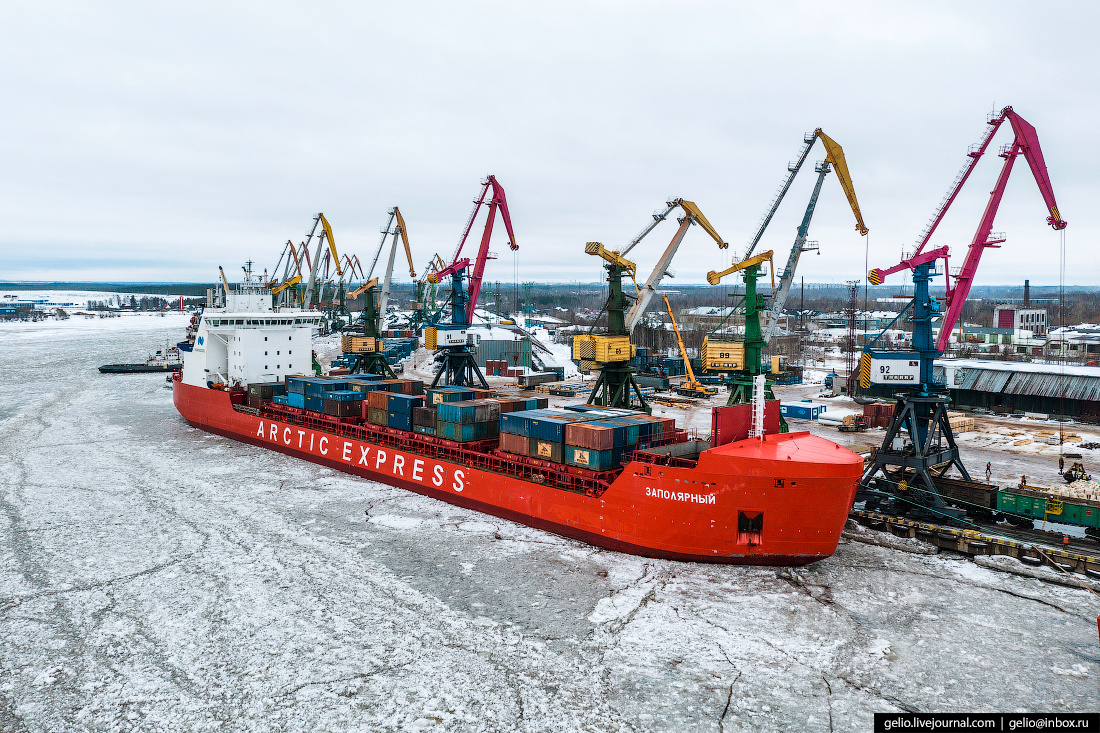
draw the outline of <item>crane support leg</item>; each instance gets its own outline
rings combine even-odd
[[[945,516],[962,517],[966,511],[947,507],[934,482],[934,476],[941,476],[952,467],[957,468],[965,481],[971,480],[962,462],[947,414],[950,398],[945,395],[899,394],[890,425],[882,443],[860,481],[856,501],[877,497],[881,493],[892,494],[899,499],[899,509],[906,508],[910,514],[924,514],[941,519]],[[885,481],[875,480],[880,473]]]
[[[440,361],[440,365],[430,386],[433,388],[441,384],[448,386],[479,386],[487,391],[489,387],[473,355],[465,345],[457,347],[443,347],[437,354]]]
[[[619,408],[641,410],[651,415],[651,407],[645,399],[633,376],[634,371],[628,362],[615,362],[602,365],[600,376],[589,397],[587,404]]]
[[[370,353],[368,354],[357,354],[351,363],[350,370],[351,374],[369,374],[378,375],[390,379],[398,378],[382,354],[378,353]]]

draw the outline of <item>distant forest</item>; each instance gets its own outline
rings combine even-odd
[[[607,296],[606,284],[601,282],[586,283],[531,283],[529,308],[554,315],[570,323],[589,323],[590,319],[576,316],[589,311],[600,311]],[[205,303],[206,288],[220,289],[220,283],[0,282],[0,289],[12,291],[27,290],[77,290],[148,295],[187,296],[187,306]],[[1050,326],[1100,321],[1100,286],[1067,286],[1060,294],[1058,286],[1031,286],[1030,297],[1033,306],[1046,308]],[[788,298],[786,310],[830,313],[842,311],[848,303],[848,288],[840,284],[806,283],[804,287],[796,281]],[[716,286],[696,285],[679,285],[668,279],[660,289],[667,294],[675,310],[704,306],[720,307],[732,302],[732,297],[744,292],[732,279],[730,283]],[[1022,284],[1007,286],[974,286],[962,315],[968,323],[991,326],[995,304],[1008,301],[1020,302],[1024,296]],[[524,288],[514,283],[485,281],[478,306],[504,313],[517,312],[524,307]],[[896,304],[876,302],[878,298],[911,294],[911,285],[902,281],[895,285],[857,286],[857,308],[869,310],[897,310]],[[395,283],[395,298],[400,302],[412,301],[415,291],[411,283]],[[651,310],[661,310],[664,304],[657,298],[651,305]],[[762,281],[760,290],[766,295],[771,284]],[[933,287],[933,293],[942,297],[944,289]],[[144,310],[144,299],[137,299],[138,307]],[[1064,315],[1059,312],[1059,300],[1064,304]]]

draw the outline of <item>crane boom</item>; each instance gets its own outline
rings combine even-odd
[[[821,139],[826,151],[826,160],[816,167],[818,177],[802,221],[797,231],[796,238],[789,254],[787,264],[781,274],[778,289],[773,288],[773,295],[762,336],[765,342],[769,344],[777,329],[778,322],[794,280],[794,276],[801,254],[808,249],[807,242],[809,229],[824,179],[832,166],[845,193],[856,221],[856,229],[864,236],[870,231],[864,224],[842,147],[831,138],[824,134],[821,128],[816,128],[814,135]]]
[[[225,276],[224,269],[219,265],[219,270],[221,277],[225,294],[228,296],[230,292],[230,290],[226,275]]]
[[[944,273],[946,281],[946,307],[935,346],[940,353],[945,350],[951,333],[959,318],[983,252],[986,248],[998,246],[1005,238],[992,235],[992,227],[1016,158],[1021,153],[1028,162],[1049,214],[1046,221],[1055,230],[1065,229],[1067,223],[1061,218],[1035,128],[1008,106],[986,121],[990,128],[979,144],[972,146],[968,153],[971,160],[958,175],[918,241],[918,247],[913,257],[888,269],[874,269],[868,275],[869,283],[878,284],[888,275],[903,269],[915,270],[916,266],[928,263],[942,257],[945,263]],[[1007,119],[1014,133],[1013,142],[1003,147],[999,154],[1005,161],[958,274],[953,276],[947,266],[949,251],[946,246],[927,252],[922,251],[992,139],[993,135]]]
[[[297,275],[287,281],[271,289],[271,295],[276,296],[285,290],[303,281],[301,275]]]
[[[399,232],[402,240],[409,267],[410,278],[416,279],[416,274],[409,242],[407,235],[407,230],[402,216],[397,206],[394,206],[393,210],[397,219]]]
[[[720,272],[710,271],[707,275],[707,280],[709,284],[716,285],[726,276],[765,262],[769,263],[769,273],[771,274],[772,288],[775,289],[773,254],[772,249],[765,252],[743,260]]]
[[[853,185],[847,166],[846,161],[842,147],[818,128],[814,134],[822,140],[827,153],[826,160],[831,163],[836,172],[856,220],[856,228],[862,236],[869,232],[863,221]]]
[[[499,210],[507,232],[510,249],[514,251],[519,249],[515,239],[506,198],[504,190],[493,175],[488,175],[486,182],[492,187],[493,194],[491,199],[481,242],[469,279],[468,292],[469,296],[466,315],[468,323],[472,323],[478,297],[481,287],[485,265],[489,255],[489,247],[496,211]]]
[[[662,294],[668,312],[676,335],[681,356],[684,362],[688,379],[685,385],[689,390],[698,390],[702,387],[697,381],[693,370],[691,366],[691,361],[688,355],[670,305],[667,295]]]
[[[668,268],[691,224],[697,224],[706,231],[718,245],[719,249],[727,249],[728,245],[717,232],[694,202],[682,199],[674,199],[670,204],[678,205],[684,210],[685,214],[677,231],[657,262],[645,284],[639,290],[635,302],[625,317],[627,333],[631,333],[642,318],[663,278],[672,275]]]
[[[303,300],[303,309],[307,310],[311,308],[316,290],[318,269],[320,264],[323,242],[319,239],[316,253],[310,264],[310,274]],[[308,246],[315,234],[323,214],[319,213],[314,219],[313,226],[306,240],[303,244],[303,252],[309,264]]]
[[[599,256],[606,261],[621,268],[633,277],[636,270],[636,264],[632,261],[626,258],[618,251],[606,249],[600,242],[588,242],[585,246],[585,252],[590,255]]]
[[[337,274],[341,276],[344,274],[340,263],[340,259],[336,248],[331,228],[323,213],[319,215],[332,257],[332,260],[336,266]]]
[[[395,217],[398,225],[392,232],[393,238],[379,298],[378,312],[380,319],[384,319],[388,302],[391,292],[393,267],[394,267],[397,245],[399,236],[403,243],[409,266],[410,275],[415,279],[415,271],[412,261],[411,251],[403,218],[397,206],[394,206],[389,213],[391,223]]]
[[[653,221],[648,224],[626,247],[621,250],[621,254],[625,256],[651,232],[658,224],[666,219],[669,213],[680,204],[681,199],[676,198],[666,202],[666,208],[661,212],[653,212],[652,217]]]
[[[381,230],[381,237],[370,268],[365,277],[369,279],[372,276],[380,255],[384,248],[387,237],[391,235],[391,227],[395,218],[394,210],[389,211],[389,218],[386,225]]]

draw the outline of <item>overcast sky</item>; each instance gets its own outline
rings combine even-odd
[[[389,207],[401,206],[419,271],[434,252],[450,260],[482,178],[493,172],[506,190],[520,250],[512,258],[499,225],[486,280],[595,281],[602,277],[598,260],[582,253],[586,240],[622,247],[671,196],[694,200],[732,247],[722,253],[698,226],[691,229],[673,265],[679,282],[697,282],[742,252],[808,131],[820,127],[843,146],[869,232],[870,265],[888,267],[913,243],[985,127],[986,114],[1009,104],[1038,129],[1061,213],[1066,220],[1067,284],[1097,283],[1098,122],[1097,3],[1062,3],[681,3],[657,2],[121,3],[0,3],[3,115],[0,119],[0,279],[212,281],[220,264],[233,273],[246,258],[272,266],[288,237],[300,242],[319,210],[330,220],[338,248],[370,261]],[[975,283],[1058,284],[1060,235],[1045,225],[1046,210],[1027,165],[1018,162],[994,228],[1009,235],[1003,249],[987,251]],[[828,176],[809,237],[821,243],[821,254],[804,256],[799,272],[810,283],[863,278],[866,249],[835,175]],[[935,238],[960,264],[1002,162],[994,153],[1012,137],[1006,124]],[[819,143],[762,242],[785,259],[814,183],[812,163],[825,157]],[[677,227],[669,220],[632,253],[645,275]]]

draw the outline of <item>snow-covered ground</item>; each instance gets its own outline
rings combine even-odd
[[[870,545],[854,530],[827,561],[799,569],[714,566],[650,560],[612,553],[192,429],[180,420],[159,375],[99,375],[100,363],[133,360],[182,335],[184,321],[139,316],[77,323],[0,324],[0,711],[0,730],[330,731],[469,730],[504,731],[869,731],[875,710],[1097,710],[1100,706],[1096,597],[943,554],[916,554]]]

